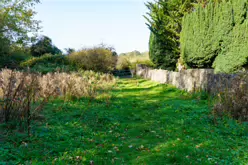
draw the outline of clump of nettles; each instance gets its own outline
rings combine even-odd
[[[215,105],[213,111],[215,115],[222,117],[225,115],[228,115],[236,119],[243,121],[248,121],[248,74],[246,73],[240,73],[233,79],[228,83],[232,85],[230,86],[223,91],[218,93],[217,103]]]
[[[107,91],[114,86],[116,82],[115,78],[109,74],[105,74],[97,73],[90,71],[82,71],[78,73],[49,73],[45,75],[31,73],[25,72],[14,71],[6,69],[3,69],[0,73],[0,121],[4,122],[13,121],[27,121],[29,127],[32,115],[39,113],[50,98],[63,98],[65,101],[72,98],[79,98],[84,97],[95,98],[97,95],[99,90],[103,91]]]

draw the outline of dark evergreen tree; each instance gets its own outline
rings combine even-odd
[[[247,29],[248,21],[247,17],[248,5],[247,7],[248,1],[246,0],[232,0],[228,2],[225,1],[217,5],[212,2],[208,4],[205,8],[198,7],[195,12],[185,16],[183,22],[183,29],[181,35],[181,55],[184,61],[189,67],[194,68],[209,68],[214,67],[216,72],[223,72],[228,73],[235,72],[248,63],[248,53],[247,55],[248,47],[248,27]]]
[[[176,64],[180,54],[180,33],[182,28],[181,24],[182,18],[185,13],[192,11],[194,4],[195,0],[160,0],[158,1],[145,3],[149,11],[145,17],[147,21],[147,25],[151,32],[149,47],[150,51],[150,57],[153,62],[157,67],[170,70],[174,70],[176,68]]]
[[[50,54],[54,55],[58,54],[62,54],[62,51],[56,47],[56,46],[52,44],[52,40],[48,37],[47,36],[44,36],[40,37],[38,41],[31,46],[31,54],[36,57],[42,56],[42,55],[46,54]]]

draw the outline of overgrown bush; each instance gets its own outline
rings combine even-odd
[[[42,63],[44,64],[37,64],[30,68],[25,68],[24,71],[26,70],[30,70],[30,72],[34,72],[44,74],[58,72],[64,72],[68,73],[72,71],[75,71],[75,67],[68,65],[59,64],[53,63],[46,63],[48,64]]]
[[[63,55],[56,55],[46,54],[40,57],[34,57],[27,60],[21,63],[21,67],[24,69],[29,68],[29,71],[34,72],[38,72],[44,74],[51,72],[67,72],[75,70],[76,69],[69,65],[69,62],[67,57]]]
[[[38,57],[34,57],[28,60],[21,63],[21,66],[24,67],[32,67],[37,64],[45,64],[49,63],[62,64],[68,64],[68,59],[67,61],[66,56],[62,55],[58,55],[46,54],[42,55],[44,56]]]
[[[117,64],[116,68],[119,70],[134,69],[135,69],[137,64],[143,64],[147,66],[148,67],[153,67],[155,66],[149,58],[148,52],[143,53],[139,55],[135,55],[134,55],[131,51],[130,56],[128,52],[126,55],[120,55],[118,58]]]
[[[181,34],[181,54],[182,58],[187,65],[192,68],[209,68],[213,67],[215,70],[215,72],[227,73],[231,73],[235,72],[239,70],[248,63],[247,45],[248,41],[248,26],[247,12],[248,8],[247,4],[248,0],[232,0],[228,1],[224,1],[219,4],[215,4],[214,2],[210,2],[205,8],[199,7],[195,11],[190,14],[186,15],[183,20],[183,28]]]
[[[241,73],[237,75],[232,80],[226,79],[224,76],[222,82],[224,87],[225,85],[226,87],[224,91],[218,93],[217,98],[217,102],[214,107],[213,110],[214,115],[221,117],[229,115],[230,116],[236,119],[243,121],[248,121],[248,73]]]
[[[68,56],[70,64],[74,65],[76,68],[86,70],[90,70],[98,72],[102,72],[106,73],[112,71],[115,67],[117,61],[117,57],[114,55],[112,51],[102,46],[98,46],[98,47],[91,48],[87,48],[80,50],[82,51],[75,52],[71,54]]]
[[[150,68],[154,68],[155,66],[155,65],[151,60],[147,60],[143,59],[145,60],[138,60],[134,62],[131,63],[131,69],[135,69],[138,64],[141,64],[146,66]]]
[[[130,69],[131,65],[131,62],[127,59],[128,58],[124,56],[120,56],[119,58],[118,56],[117,66],[116,64],[116,69],[121,70],[126,70]]]
[[[36,57],[43,56],[41,55],[48,54],[56,55],[58,54],[62,54],[62,51],[55,46],[52,42],[52,41],[49,37],[45,36],[41,36],[37,41],[36,43],[32,44],[31,49],[30,47],[31,53],[32,55]]]
[[[26,60],[30,58],[30,55],[26,54],[25,52],[19,51],[12,51],[14,52],[10,52],[6,54],[1,54],[0,59],[0,68],[5,68],[5,67],[13,69],[20,68],[20,64]]]
[[[24,72],[14,71],[5,69],[0,72],[0,101],[2,102],[2,106],[0,106],[0,121],[4,121],[7,122],[12,121],[16,121],[20,122],[27,121],[29,129],[32,116],[35,114],[39,113],[50,98],[62,98],[66,101],[69,99],[87,97],[92,99],[97,97],[98,92],[102,92],[107,91],[114,86],[115,82],[115,78],[109,74],[105,74],[97,73],[90,71],[82,71],[78,73],[73,73],[69,74],[65,73],[50,73],[45,75],[35,74]]]

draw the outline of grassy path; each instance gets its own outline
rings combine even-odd
[[[3,141],[0,140],[0,164],[8,163],[35,164],[93,164],[97,165],[102,164],[148,164],[162,165],[167,164],[233,164],[248,164],[248,139],[247,134],[242,127],[231,120],[225,120],[216,125],[210,115],[210,111],[206,101],[189,96],[189,95],[170,86],[157,84],[146,80],[125,79],[119,81],[117,87],[113,92],[113,98],[108,105],[101,98],[91,103],[86,100],[77,101],[64,104],[60,101],[50,103],[44,113],[45,119],[37,121],[32,127],[33,135],[30,139],[21,140],[25,135],[15,133],[15,136],[10,136]]]

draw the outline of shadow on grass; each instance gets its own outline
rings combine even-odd
[[[25,163],[30,162],[40,164],[49,164],[53,163],[58,164],[90,164],[90,160],[97,164],[217,164],[241,164],[248,159],[245,154],[247,151],[247,138],[242,131],[242,127],[230,120],[225,126],[221,125],[217,126],[213,124],[212,120],[209,116],[210,111],[205,101],[197,101],[189,98],[183,99],[186,93],[167,85],[162,85],[145,80],[133,79],[123,79],[118,81],[118,88],[112,91],[113,97],[109,106],[103,101],[95,100],[91,102],[87,99],[83,99],[65,104],[61,101],[55,101],[49,104],[44,112],[44,116],[46,116],[46,121],[36,122],[32,126],[33,136],[29,139],[8,136],[2,150],[0,150],[0,161],[11,163]]]

